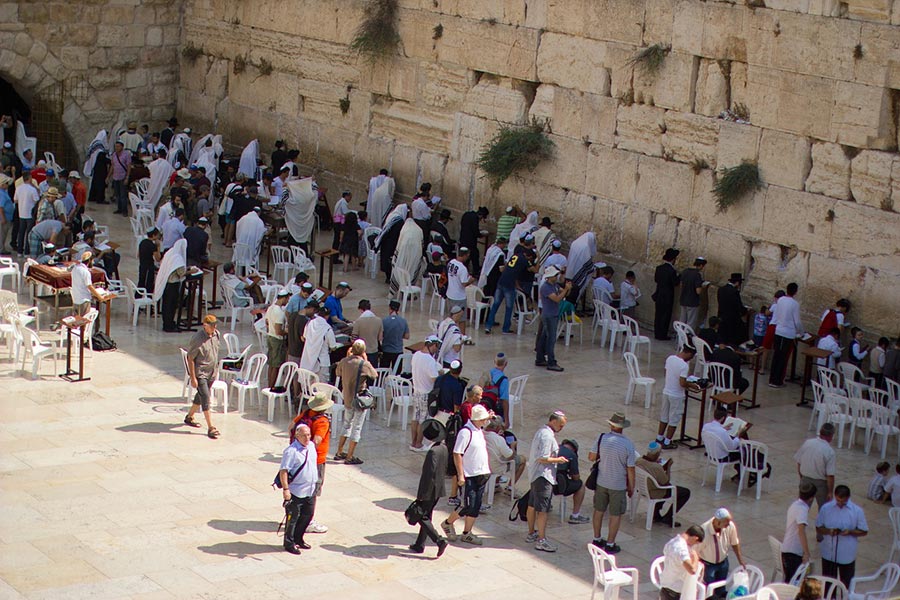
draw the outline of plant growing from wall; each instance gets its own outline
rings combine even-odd
[[[382,59],[388,58],[396,52],[401,38],[397,30],[397,21],[399,9],[397,0],[368,0],[363,19],[358,28],[350,47],[361,55],[365,55],[370,62],[376,62]]]
[[[239,74],[243,72],[246,68],[246,58],[242,55],[237,55],[233,60],[233,70],[234,74]]]
[[[443,29],[444,29],[442,24],[438,23],[438,24],[434,26],[433,31],[432,39],[437,40],[441,38],[443,34]]]
[[[346,94],[344,98],[339,99],[339,105],[342,115],[346,115],[349,111],[350,107],[350,93],[352,90],[352,86],[348,85],[346,90]]]
[[[266,76],[271,75],[274,70],[274,68],[270,61],[262,57],[257,67],[261,75]]]
[[[718,208],[718,212],[724,212],[746,195],[761,185],[758,166],[754,162],[745,161],[734,167],[724,169],[715,184],[713,190]]]
[[[639,50],[626,62],[626,67],[633,67],[639,69],[646,75],[655,75],[661,69],[666,57],[671,50],[671,46],[660,44],[657,43]]]
[[[555,145],[548,135],[549,122],[533,119],[531,124],[523,126],[503,126],[495,136],[483,148],[476,164],[485,172],[493,190],[497,190],[512,175],[523,170],[532,171],[543,161],[552,158],[555,150]]]
[[[200,47],[195,46],[189,42],[182,50],[182,56],[187,60],[192,63],[196,62],[197,59],[204,54],[203,49]]]

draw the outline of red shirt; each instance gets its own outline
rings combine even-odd
[[[290,441],[293,442],[294,436],[294,431],[298,423],[303,419],[308,419],[312,421],[310,426],[312,439],[318,436],[322,438],[320,443],[316,446],[317,454],[317,464],[325,464],[329,448],[330,436],[330,417],[324,413],[317,414],[307,410],[294,418],[290,431]]]
[[[72,185],[72,193],[77,205],[82,207],[86,205],[87,191],[86,187],[79,179]]]

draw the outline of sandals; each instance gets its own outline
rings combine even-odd
[[[359,465],[363,464],[363,461],[357,457],[351,457],[353,458],[348,458],[344,460],[344,464],[351,465]]]
[[[190,416],[186,416],[184,420],[184,424],[189,426],[191,427],[198,428],[202,426],[197,422]]]
[[[347,455],[345,452],[339,452],[341,453],[336,453],[334,456],[334,460],[339,461],[346,459]]]
[[[216,439],[220,436],[220,432],[215,427],[211,427],[208,431],[208,437],[212,439]]]

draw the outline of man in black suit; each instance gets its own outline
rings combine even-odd
[[[419,554],[423,553],[426,537],[431,539],[438,547],[437,556],[440,557],[444,552],[448,544],[447,540],[438,534],[433,525],[432,520],[433,510],[439,499],[445,495],[445,479],[447,475],[447,465],[449,457],[449,450],[443,442],[446,436],[446,430],[443,424],[435,419],[428,418],[421,425],[422,433],[425,439],[431,441],[432,445],[425,457],[416,498],[416,502],[421,509],[422,517],[419,523],[419,532],[415,542],[408,547],[411,552]]]
[[[732,347],[722,343],[713,349],[709,362],[722,363],[732,368],[734,382],[723,382],[728,387],[738,389],[738,393],[741,394],[750,386],[748,380],[742,376],[741,365],[741,358]]]
[[[743,280],[741,273],[732,273],[726,285],[720,287],[717,293],[718,307],[718,315],[720,319],[719,337],[722,342],[736,346],[744,342],[747,338],[747,324],[745,320],[747,310],[742,301],[740,291]]]
[[[654,336],[657,340],[667,340],[671,339],[668,334],[671,322],[675,295],[675,288],[680,284],[680,276],[674,265],[680,251],[674,248],[670,248],[665,251],[662,264],[657,267],[655,273],[656,290],[651,297],[655,303]]]

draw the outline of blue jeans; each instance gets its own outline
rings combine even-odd
[[[122,213],[127,214],[128,206],[128,201],[126,180],[114,180],[112,182],[113,191],[117,206],[117,210]]]
[[[20,218],[17,238],[16,243],[16,247],[20,253],[28,253],[30,248],[29,239],[28,235],[34,223],[34,219],[28,218],[26,219]]]
[[[704,584],[708,585],[708,584],[727,579],[729,571],[729,562],[727,556],[723,561],[717,564],[704,562]]]
[[[495,298],[488,315],[486,323],[486,328],[490,329],[496,325],[495,318],[501,303],[506,301],[504,320],[502,330],[506,332],[510,332],[512,313],[515,306],[516,294],[516,287],[503,287],[498,285],[495,294]]]
[[[550,317],[541,314],[541,328],[536,347],[536,363],[545,362],[549,365],[556,365],[555,352],[555,346],[557,339],[557,335],[559,320],[559,315]]]

